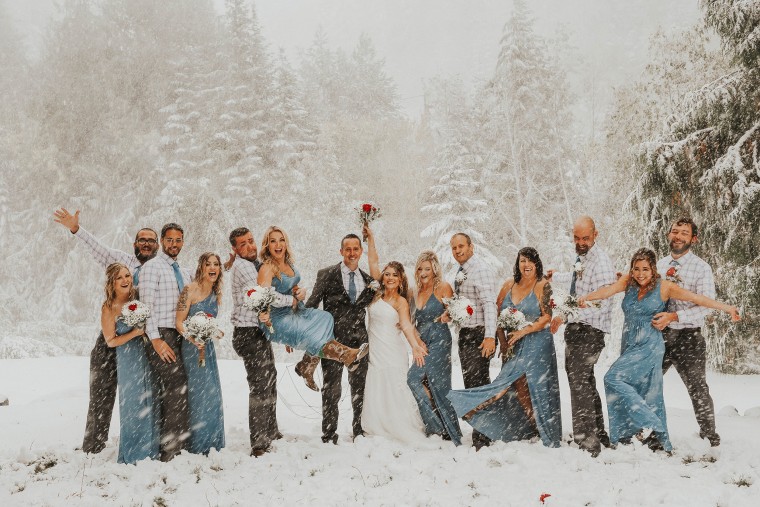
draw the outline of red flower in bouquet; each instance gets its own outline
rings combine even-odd
[[[546,493],[542,493],[539,498],[540,501],[543,505],[545,502],[546,498],[550,497],[553,495]]]
[[[519,311],[514,307],[510,307],[509,309],[510,313],[515,314]]]
[[[128,309],[131,311],[135,311],[137,308],[137,304],[133,304],[135,303],[128,305]]]
[[[359,208],[355,208],[358,214],[359,223],[363,227],[370,224],[372,222],[377,218],[381,216],[381,211],[377,207],[370,203],[363,203]],[[367,241],[366,235],[363,235],[363,240]]]
[[[362,209],[365,213],[369,213],[372,211],[373,207],[371,204],[365,203],[364,205],[363,203]]]
[[[472,316],[474,312],[473,308],[471,306],[467,306],[466,310],[468,314],[468,315]]]
[[[671,267],[667,270],[666,275],[666,276],[670,277],[674,277],[675,276],[677,272],[674,267]]]
[[[249,297],[254,293],[257,291],[255,289],[251,289],[247,291],[247,296]]]

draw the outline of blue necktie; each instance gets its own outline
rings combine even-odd
[[[669,264],[674,267],[677,268],[681,265],[680,264],[677,260],[673,259]]]
[[[576,284],[578,275],[576,270],[575,269],[575,264],[576,264],[581,261],[580,260],[580,256],[578,256],[573,266],[573,272],[572,279],[570,287],[570,295],[575,297],[576,293]]]
[[[455,276],[455,291],[458,296],[459,292],[459,291],[461,284],[458,280],[459,274],[463,272],[463,267],[461,264]]]
[[[135,287],[139,285],[139,273],[142,267],[142,265],[140,265],[134,270],[133,275],[133,284]]]
[[[355,283],[355,272],[349,272],[349,278],[348,295],[351,303],[355,303],[357,296],[357,289]]]
[[[184,287],[184,283],[180,269],[178,264],[175,260],[172,264],[172,265],[179,290],[181,293]]]

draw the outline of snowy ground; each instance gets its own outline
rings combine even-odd
[[[712,374],[709,378],[718,413],[718,428],[724,443],[715,450],[697,437],[697,426],[683,385],[672,371],[666,377],[666,401],[675,456],[655,454],[639,446],[603,451],[598,459],[565,444],[561,449],[546,449],[539,443],[500,443],[476,453],[468,444],[458,448],[434,438],[428,448],[416,449],[378,438],[348,439],[350,404],[345,395],[342,402],[341,437],[338,447],[320,443],[319,395],[304,388],[289,364],[280,364],[278,418],[285,438],[275,444],[275,451],[259,459],[249,457],[247,430],[247,388],[242,361],[221,361],[228,448],[207,457],[184,454],[168,464],[146,461],[134,466],[116,464],[119,416],[115,412],[109,446],[99,455],[87,456],[74,448],[80,446],[87,404],[88,357],[51,358],[0,360],[0,397],[7,396],[11,405],[0,407],[0,505],[292,505],[298,503],[306,505],[491,505],[540,506],[540,495],[547,493],[544,506],[664,505],[669,506],[757,506],[760,492],[760,376],[728,376]],[[570,432],[569,403],[566,380],[562,378],[563,409],[565,434]],[[463,423],[468,441],[470,429]]]

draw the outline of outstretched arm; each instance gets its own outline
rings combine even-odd
[[[379,258],[376,247],[375,242],[374,234],[369,226],[365,225],[363,229],[364,234],[367,236],[368,248],[368,259],[370,274],[374,279],[380,281],[382,274],[379,267]]]
[[[671,299],[676,299],[691,302],[703,307],[720,310],[731,315],[733,321],[739,321],[741,318],[738,312],[738,308],[715,300],[700,294],[696,294],[683,288],[672,282],[665,280],[662,283],[662,296],[663,300]]]
[[[625,291],[631,276],[626,274],[613,283],[600,288],[580,298],[579,297],[579,302],[583,302],[591,300],[606,299],[611,297],[618,293]]]
[[[113,249],[108,247],[79,225],[79,217],[80,211],[78,210],[72,215],[68,210],[62,208],[54,212],[54,221],[64,226],[87,247],[95,261],[104,268],[115,262],[119,262],[129,267],[132,272],[139,264],[135,256],[121,250]]]

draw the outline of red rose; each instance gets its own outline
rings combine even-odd
[[[674,277],[676,275],[676,271],[675,267],[670,267],[667,272],[666,275],[666,276],[670,277]]]
[[[545,502],[545,499],[553,495],[546,493],[544,493],[540,495],[539,499],[542,504],[546,503]]]
[[[251,289],[247,292],[247,296],[250,297],[252,293],[256,292],[256,290],[255,289]]]
[[[509,310],[511,314],[516,314],[518,310],[516,308],[512,307]]]
[[[137,304],[133,303],[128,306],[128,309],[131,311],[135,311],[137,308]]]
[[[206,316],[209,318],[214,318],[214,316],[212,314],[206,313]]]
[[[371,205],[372,204],[363,204],[362,208],[365,213],[367,213],[371,212],[373,208]]]
[[[373,206],[372,209],[373,212],[376,212],[377,210],[377,208]]]
[[[553,309],[557,307],[557,306],[553,298],[551,299],[550,300],[550,307]]]
[[[474,311],[472,307],[471,306],[467,306],[466,310],[469,316],[473,315]]]

